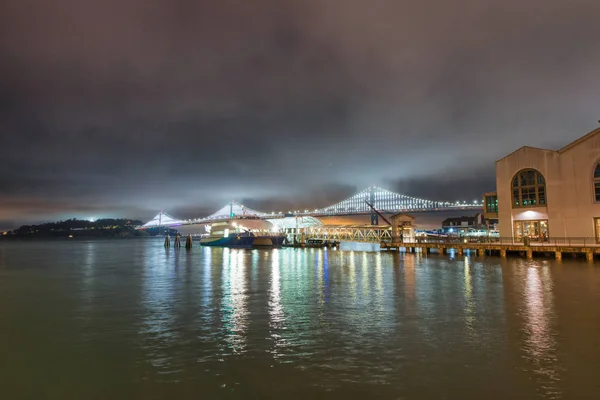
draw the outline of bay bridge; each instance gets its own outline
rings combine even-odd
[[[318,209],[308,210],[310,209],[281,212],[262,212],[248,208],[237,202],[233,201],[210,215],[201,218],[182,220],[174,218],[161,211],[155,218],[139,228],[143,229],[157,227],[171,227],[187,225],[203,224],[228,220],[234,217],[251,216],[263,219],[272,220],[290,217],[320,217],[366,215],[371,215],[371,225],[378,225],[380,215],[385,214],[469,210],[483,210],[483,202],[450,202],[434,201],[396,193],[376,186],[372,186],[344,200],[330,206]]]

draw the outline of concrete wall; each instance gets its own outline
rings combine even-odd
[[[496,179],[499,208],[499,234],[503,237],[515,236],[513,222],[519,220],[547,219],[550,237],[595,237],[594,217],[600,217],[600,204],[595,202],[593,186],[593,172],[600,159],[600,129],[595,134],[591,134],[583,140],[560,151],[553,151],[528,147],[524,147],[496,162]],[[546,197],[547,205],[525,208],[512,208],[512,179],[519,171],[530,168],[535,169],[544,176],[546,183]]]
[[[580,236],[591,237],[595,236],[593,217],[600,217],[600,203],[596,203],[593,187],[593,172],[600,159],[600,134],[596,134],[575,146],[568,148],[560,154],[563,179],[570,182],[567,190],[563,190],[562,194],[565,206],[563,212],[567,236]]]

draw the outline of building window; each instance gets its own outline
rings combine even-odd
[[[596,167],[594,171],[594,176],[593,180],[594,188],[595,201],[600,203],[600,162]]]
[[[519,241],[523,241],[523,237],[529,237],[531,241],[535,241],[540,242],[548,241],[548,220],[532,220],[530,221],[514,221],[514,234],[518,242]]]
[[[532,169],[526,169],[528,170],[523,170],[516,174],[512,182],[512,192],[513,208],[527,207],[544,206],[546,205],[545,182],[543,175],[537,171]]]
[[[485,196],[485,212],[488,213],[497,213],[498,211],[498,200],[497,195],[489,195]]]
[[[600,243],[600,218],[594,218],[595,234],[597,244],[598,243]]]

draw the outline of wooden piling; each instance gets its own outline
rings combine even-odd
[[[481,257],[495,255],[505,258],[508,252],[532,259],[534,254],[539,255],[553,255],[558,260],[562,260],[564,253],[571,254],[578,257],[585,256],[589,262],[594,262],[596,253],[600,254],[600,249],[592,246],[574,246],[543,244],[539,245],[527,246],[517,243],[508,244],[494,243],[472,243],[468,245],[461,243],[439,243],[434,242],[430,243],[424,243],[420,242],[410,243],[392,242],[382,244],[380,248],[398,251],[400,247],[407,253],[413,253],[418,252],[427,254],[437,248],[437,253],[446,255],[452,252],[459,257],[467,254],[467,250]]]
[[[169,235],[166,235],[164,245],[164,247],[170,247],[170,239]]]
[[[186,239],[186,243],[185,245],[186,249],[191,249],[192,247],[192,239],[191,235],[188,235]]]

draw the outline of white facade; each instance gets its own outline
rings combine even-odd
[[[600,219],[600,127],[557,151],[528,147],[524,147],[496,162],[496,179],[498,202],[499,236],[504,237],[517,237],[527,236],[534,240],[546,240],[550,238],[599,238]],[[593,180],[596,172],[597,181]]]

